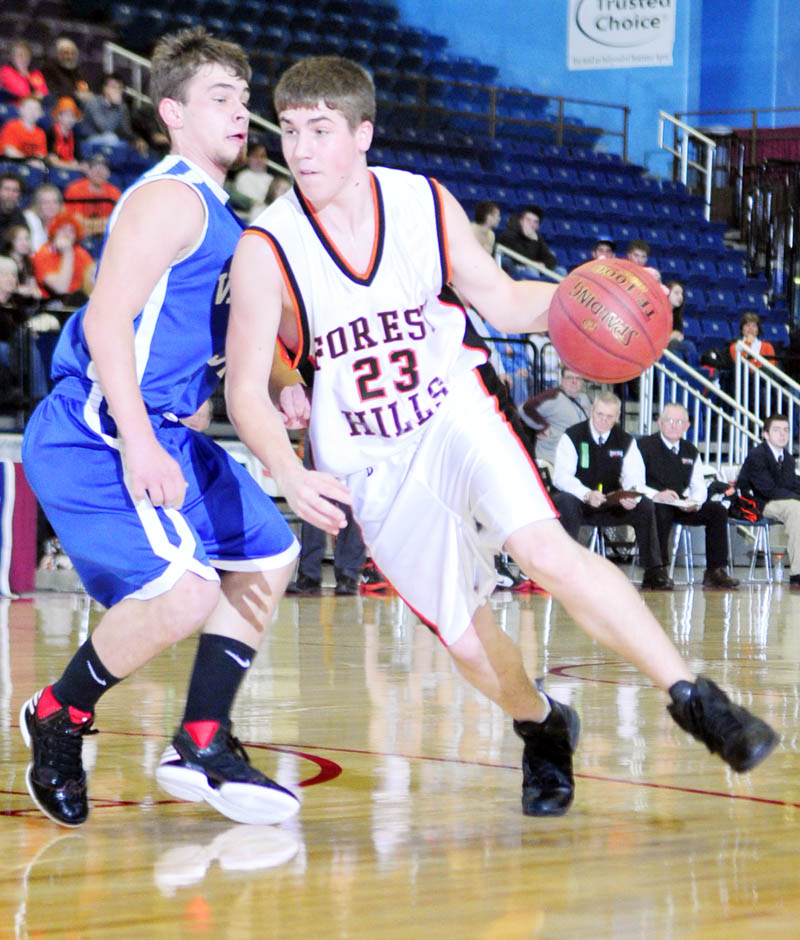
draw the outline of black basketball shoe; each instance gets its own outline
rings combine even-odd
[[[231,722],[227,721],[209,723],[217,727],[206,746],[198,745],[183,725],[163,754],[155,775],[160,786],[174,797],[193,802],[205,801],[225,816],[240,823],[263,824],[278,823],[294,815],[299,810],[299,801],[292,793],[267,777],[251,765],[244,747],[231,733]]]
[[[577,745],[580,728],[580,718],[575,710],[546,696],[552,708],[545,721],[539,723],[531,721],[514,721],[514,730],[524,742],[522,765],[523,776],[522,795],[522,807],[524,815],[541,816],[563,815],[572,803],[574,792],[574,783],[572,767],[572,756]]]
[[[779,736],[769,725],[742,707],[731,702],[727,695],[711,680],[699,675],[695,682],[679,681],[668,690],[673,702],[666,707],[679,726],[706,745],[710,752],[719,754],[736,772],[744,772],[751,769],[767,757],[779,742]]]
[[[82,739],[85,734],[98,733],[91,728],[93,718],[92,714],[61,706],[52,694],[50,686],[37,693],[22,706],[20,713],[20,729],[24,742],[32,750],[32,760],[26,771],[26,784],[32,799],[43,813],[56,823],[70,828],[85,823],[89,813],[86,778],[82,763]],[[36,710],[43,697],[43,709]]]

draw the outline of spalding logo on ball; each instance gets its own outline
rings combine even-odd
[[[551,340],[563,362],[572,370],[590,380],[606,383],[622,382],[637,377],[660,357],[672,330],[672,308],[662,286],[644,267],[624,259],[596,259],[579,266],[559,283],[549,309],[548,330]]]

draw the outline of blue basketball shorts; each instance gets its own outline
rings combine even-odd
[[[153,417],[154,429],[160,444],[179,463],[188,486],[184,502],[179,510],[154,507],[147,498],[135,502],[128,488],[117,441],[86,422],[91,410],[85,393],[77,396],[64,380],[35,410],[27,425],[23,442],[23,464],[29,483],[89,594],[108,608],[126,598],[149,599],[169,591],[187,571],[209,581],[219,581],[218,570],[254,572],[279,569],[292,562],[300,547],[277,507],[248,472],[211,439],[171,419]]]

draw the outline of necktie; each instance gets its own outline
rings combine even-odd
[[[605,442],[605,438],[602,436],[600,436],[598,440],[599,446],[603,446]]]
[[[676,455],[678,455],[679,451],[679,447],[678,445],[674,445],[672,449],[673,453]]]

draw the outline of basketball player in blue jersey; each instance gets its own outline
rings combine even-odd
[[[81,758],[82,736],[90,731],[99,696],[166,648],[202,627],[183,720],[155,775],[171,795],[193,801],[205,800],[230,819],[253,823],[276,822],[297,812],[297,797],[253,768],[231,731],[230,708],[290,575],[299,546],[275,506],[243,468],[207,437],[187,425],[216,385],[223,358],[228,306],[228,263],[242,228],[228,206],[222,181],[247,140],[249,64],[239,47],[212,38],[201,27],[162,38],[153,52],[152,98],[171,139],[171,153],[125,192],[111,219],[95,289],[88,304],[67,322],[54,355],[52,393],[40,404],[25,430],[23,457],[27,476],[89,593],[108,610],[56,682],[35,694],[22,708],[19,725],[32,754],[26,781],[33,800],[48,817],[65,826],[79,826],[88,816],[87,786]],[[326,495],[341,499],[344,487],[332,486]]]
[[[269,468],[294,510],[311,523],[334,531],[343,520],[331,517],[327,487],[335,477],[347,484],[354,513],[375,561],[412,609],[440,636],[464,677],[508,712],[524,744],[522,806],[529,816],[565,813],[574,796],[572,760],[580,723],[575,710],[548,697],[526,674],[518,648],[498,627],[487,601],[495,585],[494,554],[508,550],[524,572],[558,598],[583,630],[644,670],[669,696],[668,708],[676,721],[740,772],[756,765],[779,740],[770,726],[733,703],[711,680],[693,675],[629,581],[610,562],[578,545],[563,529],[527,455],[482,384],[476,368],[486,357],[464,346],[464,310],[439,296],[448,281],[498,329],[512,334],[544,330],[553,285],[509,279],[474,239],[466,214],[443,186],[418,175],[366,165],[375,112],[373,83],[361,66],[336,56],[301,60],[285,73],[274,92],[284,154],[295,188],[263,212],[243,234],[232,263],[226,387],[229,412],[242,439]],[[295,364],[314,370],[309,427],[318,474],[305,470],[291,447],[281,417],[262,386],[277,336],[293,355]],[[309,411],[296,389],[284,391],[284,412],[301,422]]]

